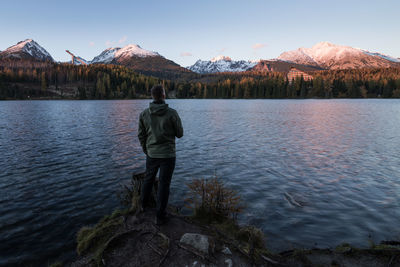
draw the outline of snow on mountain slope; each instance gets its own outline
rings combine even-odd
[[[139,45],[131,44],[121,48],[119,47],[109,48],[105,50],[99,55],[94,58],[90,63],[97,63],[121,65],[129,68],[139,73],[169,79],[176,76],[189,74],[191,72],[172,61],[167,59],[158,53],[141,48]]]
[[[217,56],[211,59],[211,62],[224,61],[232,61],[232,60],[231,58],[227,56],[220,55],[218,56]]]
[[[202,74],[222,72],[239,72],[248,70],[255,66],[258,62],[244,61],[245,60],[237,61],[233,61],[230,57],[222,56],[217,56],[210,60],[211,61],[206,61],[198,60],[194,65],[187,67],[191,71]]]
[[[381,57],[382,58],[393,62],[400,63],[400,58],[396,58],[383,54],[376,52],[371,52],[367,50],[359,49],[363,52],[369,55]]]
[[[117,58],[134,57],[132,56],[143,57],[156,56],[160,56],[158,53],[151,51],[143,49],[138,45],[132,44],[130,44],[120,49],[115,52],[115,57]]]
[[[108,48],[102,52],[102,53],[92,59],[91,63],[105,63],[105,64],[109,63],[113,60],[115,56],[115,52],[121,49],[120,47],[117,47],[113,48]]]
[[[344,69],[351,68],[374,67],[389,67],[396,66],[397,61],[391,60],[379,53],[371,53],[367,51],[347,46],[336,45],[328,42],[319,42],[311,48],[299,48],[296,50],[282,53],[277,59],[293,62],[299,64],[317,66],[328,69]]]
[[[47,60],[51,61],[55,61],[54,60],[50,54],[42,47],[36,42],[34,40],[30,39],[26,39],[26,40],[18,42],[17,44],[12,46],[1,52],[0,53],[0,57],[3,58],[8,58],[29,59],[33,59],[45,61]]]
[[[146,50],[135,44],[130,44],[126,46],[121,48],[120,47],[108,48],[105,50],[99,55],[94,58],[91,62],[92,63],[110,63],[114,60],[118,60],[122,61],[122,60],[131,58],[132,57],[144,57],[161,56],[157,53],[152,51]]]
[[[310,55],[309,56],[305,50],[304,52],[304,48],[299,48],[299,49],[282,53],[278,58],[278,60],[293,62],[300,64],[307,65],[318,66],[318,64]]]

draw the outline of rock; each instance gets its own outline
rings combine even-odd
[[[226,258],[225,263],[227,263],[227,267],[232,267],[233,265],[233,263],[231,259],[227,259]]]
[[[226,255],[232,255],[232,253],[229,248],[224,246],[223,250],[221,252]]]
[[[187,245],[188,245],[205,254],[208,255],[209,251],[209,247],[210,245],[208,236],[194,233],[186,233],[180,238],[180,243]]]

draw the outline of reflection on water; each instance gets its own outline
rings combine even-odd
[[[172,184],[171,202],[181,206],[186,192],[185,183],[195,177],[208,177],[216,173],[241,194],[248,207],[239,221],[253,224],[263,229],[269,241],[268,245],[271,249],[280,250],[296,247],[332,247],[344,241],[365,247],[370,236],[374,241],[400,238],[398,223],[400,219],[400,151],[400,101],[393,100],[170,100],[169,104],[181,114],[186,136],[177,141],[177,165]],[[144,170],[144,158],[137,139],[137,121],[139,114],[148,104],[147,100],[131,101],[12,101],[0,103],[0,265],[18,263],[47,264],[48,259],[73,257],[75,234],[81,226],[93,223],[118,205],[116,193],[122,183],[128,183],[131,173]]]

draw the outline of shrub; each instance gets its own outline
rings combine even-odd
[[[119,198],[120,202],[123,206],[128,207],[130,212],[135,212],[140,203],[141,186],[144,181],[145,177],[145,173],[140,173],[138,174],[133,174],[132,178],[129,185],[122,185],[120,190],[117,193],[117,197]],[[149,200],[148,206],[152,207],[156,207],[156,197],[158,185],[158,181],[157,178],[154,184],[152,193]]]
[[[243,209],[240,197],[237,192],[226,187],[220,178],[216,176],[208,179],[202,178],[193,180],[187,184],[189,191],[188,196],[185,200],[185,206],[195,211],[194,212],[194,216],[205,219],[210,221],[215,220],[221,220],[229,218],[236,219],[236,217]]]
[[[253,226],[244,226],[246,227],[242,227],[236,235],[238,239],[249,243],[252,247],[257,248],[264,248],[264,236],[263,232],[259,229]]]

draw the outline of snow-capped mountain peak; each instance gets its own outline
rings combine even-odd
[[[138,45],[134,44],[130,44],[120,49],[115,52],[115,57],[129,57],[136,56],[140,57],[155,56],[159,56],[159,54],[155,52],[143,49]]]
[[[320,42],[314,45],[313,48],[315,49],[319,49],[323,48],[322,49],[330,47],[336,47],[339,45],[336,45],[327,41],[323,41],[321,42]]]
[[[28,47],[35,46],[36,42],[35,42],[31,39],[26,39],[26,40],[18,42],[17,44],[12,46],[7,49],[10,53],[17,52],[22,50],[28,52],[30,52],[28,48]]]
[[[224,61],[232,61],[232,60],[231,58],[227,56],[220,55],[218,56],[217,56],[211,59],[211,62]]]
[[[243,61],[245,60],[237,61],[233,61],[230,57],[224,56],[218,56],[213,58],[209,61],[198,60],[194,65],[187,67],[191,71],[202,74],[222,72],[237,72],[246,71],[254,67],[258,63],[254,61]]]
[[[360,52],[357,49],[347,46],[336,45],[326,41],[318,43],[311,48],[299,48],[298,51],[302,54],[300,55],[308,57],[313,61],[320,63],[325,61],[334,59],[337,60],[350,54],[356,54]]]
[[[2,57],[11,58],[31,58],[46,61],[44,60],[54,61],[52,57],[45,49],[32,39],[26,39],[26,40],[18,42],[17,44],[12,46],[1,52],[0,56]]]
[[[320,42],[309,48],[298,48],[298,49],[282,53],[278,58],[278,59],[299,64],[316,66],[328,69],[343,69],[350,68],[373,67],[388,67],[393,66],[393,63],[397,63],[396,59],[394,58],[389,59],[388,56],[377,53],[373,53],[353,47],[333,44],[329,42]]]
[[[113,48],[109,48],[105,49],[102,53],[95,57],[93,59],[90,63],[105,63],[105,64],[109,63],[114,59],[115,55],[116,52],[122,48],[118,47],[115,47]]]
[[[135,44],[129,44],[129,45],[122,47],[123,48],[117,47],[109,48],[105,49],[102,53],[94,58],[91,62],[92,63],[111,63],[114,59],[117,60],[123,60],[128,59],[132,57],[144,57],[161,56],[156,52],[146,50]]]

